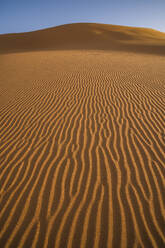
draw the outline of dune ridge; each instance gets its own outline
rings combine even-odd
[[[164,212],[165,160],[164,162],[165,136],[164,112],[165,106],[165,58],[157,54],[133,53],[129,51],[105,50],[57,50],[18,52],[12,54],[10,48],[8,52],[1,54],[0,70],[4,73],[0,73],[0,198],[1,205],[0,216],[0,243],[2,247],[29,247],[58,248],[91,247],[98,248],[102,247],[113,248],[117,247],[128,248],[147,247],[162,248],[165,242],[164,227],[165,221]]]

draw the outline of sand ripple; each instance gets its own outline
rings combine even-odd
[[[30,54],[4,55],[12,58],[16,58],[18,71],[24,57],[31,71],[31,83],[25,87],[12,85],[7,90],[4,82],[1,92],[4,98],[0,110],[0,130],[1,134],[0,151],[0,179],[1,183],[0,192],[1,207],[0,218],[0,234],[2,247],[53,247],[57,248],[86,247],[102,248],[107,247],[162,247],[165,241],[164,232],[164,179],[165,169],[164,165],[165,137],[164,112],[165,108],[164,67],[163,60],[159,61],[160,66],[158,71],[152,56],[142,58],[142,56],[114,53],[71,52],[43,53]],[[40,66],[40,77],[33,70],[35,59],[44,63]],[[45,72],[47,61],[51,61],[49,71]],[[12,96],[5,99],[8,94]]]

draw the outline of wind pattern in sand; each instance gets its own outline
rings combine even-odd
[[[8,56],[17,61],[17,67],[24,59],[31,69],[31,83],[25,87],[17,87],[14,93],[8,91],[4,84],[1,90],[2,100],[0,111],[0,130],[1,134],[0,147],[0,198],[1,203],[0,220],[0,238],[2,246],[6,248],[19,247],[92,248],[130,247],[137,248],[155,247],[162,248],[165,242],[164,231],[164,208],[164,181],[165,169],[164,163],[165,139],[165,124],[164,120],[165,100],[165,62],[158,57],[131,54],[109,53],[95,51],[87,52],[78,51],[72,52],[39,52],[32,54],[3,55],[9,64]],[[35,59],[40,62],[40,79],[33,71]],[[47,61],[51,61],[52,68],[46,72]],[[159,62],[159,71],[156,70]],[[42,77],[42,65],[44,73]],[[31,56],[28,63],[28,56]]]

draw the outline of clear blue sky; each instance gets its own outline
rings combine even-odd
[[[46,28],[68,23],[79,22],[92,22],[123,25],[145,27],[150,27],[165,32],[165,0],[80,0],[12,0],[0,0],[0,34],[5,33],[22,32]]]

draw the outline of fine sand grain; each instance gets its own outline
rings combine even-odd
[[[164,194],[165,178],[165,59],[165,34],[153,30],[94,24],[73,24],[46,30],[23,34],[0,35],[0,170],[0,247],[11,248],[24,247],[53,248],[163,248],[165,243],[165,199]]]

